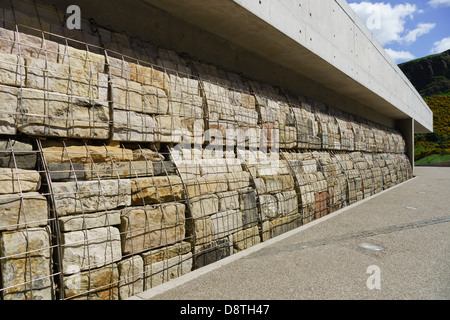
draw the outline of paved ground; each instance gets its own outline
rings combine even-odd
[[[301,228],[217,263],[195,271],[172,282],[138,295],[135,299],[196,300],[295,300],[312,299],[316,300],[379,299],[450,300],[450,168],[437,168],[421,167],[416,169],[416,178],[356,205],[347,208]],[[382,251],[373,251],[359,247],[364,242],[384,247]],[[377,284],[378,279],[380,288],[369,289]]]

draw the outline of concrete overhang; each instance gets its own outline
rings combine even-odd
[[[173,0],[141,0],[193,25],[288,69],[366,106],[389,118],[397,120],[413,118],[416,132],[431,132],[433,128],[433,114],[420,95],[403,73],[374,38],[372,34],[344,0],[315,1],[311,0],[193,0],[186,1]]]

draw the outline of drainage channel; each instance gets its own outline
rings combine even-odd
[[[401,231],[443,223],[450,222],[450,216],[439,218],[426,220],[392,226],[376,229],[347,234],[308,242],[291,244],[280,247],[271,247],[263,249],[248,256],[244,259],[250,259],[273,254],[289,252],[326,245],[333,244],[353,239],[364,238]]]

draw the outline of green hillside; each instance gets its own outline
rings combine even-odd
[[[450,50],[440,54],[429,56],[398,65],[423,97],[425,101],[433,112],[434,116],[434,132],[429,134],[415,134],[415,164],[436,163],[434,162],[448,161],[450,157],[450,56]]]
[[[440,54],[428,56],[426,57],[410,61],[399,65],[400,68],[423,97],[429,97],[435,95],[450,95],[450,49]]]

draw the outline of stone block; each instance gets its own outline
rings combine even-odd
[[[254,96],[246,93],[241,93],[241,106],[251,109],[255,109],[256,105],[256,101]]]
[[[230,191],[236,190],[248,187],[250,184],[250,173],[242,171],[243,172],[235,172],[226,174],[225,176],[228,182],[228,187]]]
[[[51,252],[50,235],[47,229],[35,228],[21,231],[5,232],[0,234],[0,265],[2,284],[2,288],[9,288],[2,292],[4,300],[51,300],[53,296],[53,287],[51,263]]]
[[[38,171],[18,169],[4,168],[0,168],[0,194],[24,193],[29,192],[34,192],[39,190],[41,185],[41,177]]]
[[[158,114],[163,115],[168,113],[169,107],[169,101],[165,91],[156,87],[147,85],[143,85],[142,88],[143,108],[142,112],[152,114]]]
[[[159,175],[176,175],[177,173],[176,168],[173,162],[171,161],[157,161],[153,162],[154,175],[158,176]]]
[[[278,218],[274,220],[270,221],[270,237],[273,238],[278,236],[295,229],[301,226],[301,219],[300,215],[293,215],[295,216],[290,216]]]
[[[196,245],[200,245],[210,243],[212,240],[212,228],[211,217],[206,218],[193,220],[192,223],[190,220],[187,226],[187,237],[193,240]]]
[[[104,227],[102,228],[97,228],[80,231],[75,231],[63,233],[61,238],[62,246],[62,252],[63,274],[68,275],[73,274],[78,272],[102,267],[122,259],[121,245],[119,229],[114,227]]]
[[[328,192],[323,192],[319,193],[315,193],[315,218],[318,219],[325,216],[329,213],[329,209],[327,204]]]
[[[297,131],[295,127],[292,127],[286,126],[279,129],[279,144],[280,148],[291,149],[296,147],[297,143]]]
[[[185,160],[178,160],[180,161],[176,161],[176,167],[177,167],[180,174],[183,178],[183,180],[187,180],[186,181],[200,177],[200,166],[198,162],[197,161]]]
[[[26,82],[24,86],[35,89],[44,90],[65,94],[71,94],[69,78],[70,70],[69,65],[64,65],[54,62],[47,62],[41,59],[27,58],[25,60],[27,73]]]
[[[47,164],[74,163],[100,163],[113,161],[116,162],[129,161],[134,159],[133,151],[128,149],[121,148],[118,146],[111,145],[105,146],[81,145],[69,145],[63,146],[59,143],[54,144],[50,143],[48,146],[43,145],[43,151]]]
[[[125,162],[112,162],[96,163],[84,164],[83,167],[85,175],[85,180],[108,179],[131,178],[150,176],[152,176],[154,173],[153,163],[148,161],[129,161]]]
[[[53,183],[54,198],[57,214],[61,216],[72,214],[94,212],[111,210],[121,206],[131,206],[131,182],[127,179],[121,179],[119,180],[82,181],[74,182],[59,182]]]
[[[0,114],[0,134],[9,135],[14,135],[17,133],[16,120],[16,113],[19,109],[18,100],[18,89],[10,87],[0,87],[0,106],[2,111]]]
[[[152,116],[146,114],[138,113],[133,111],[117,110],[115,108],[113,118],[113,128],[112,139],[116,141],[124,141],[147,142],[156,142],[155,130],[156,126],[155,121]]]
[[[173,258],[154,263],[149,265],[145,265],[144,270],[144,290],[148,290],[169,281],[177,278],[191,271],[193,266],[192,252],[181,256],[173,257]]]
[[[84,165],[80,163],[53,163],[48,165],[48,171],[50,178],[52,182],[63,182],[74,181],[78,180],[81,181],[85,179]]]
[[[181,242],[173,245],[154,250],[147,252],[142,253],[141,255],[144,261],[144,265],[148,265],[170,259],[176,257],[185,255],[191,253],[191,244],[188,242]]]
[[[216,193],[219,200],[219,211],[234,210],[240,209],[239,197],[239,193],[236,191],[230,191],[226,192]]]
[[[240,125],[245,127],[246,126],[256,127],[258,123],[258,114],[255,110],[238,106],[237,105],[234,109],[234,117],[236,122]]]
[[[45,226],[48,224],[48,205],[46,197],[36,192],[32,192],[28,193],[24,193],[22,196],[19,194],[14,194],[0,195],[0,231],[22,229],[26,227],[30,228],[34,227]]]
[[[242,220],[244,229],[257,225],[259,220],[259,215],[258,210],[255,190],[250,188],[247,189],[239,190],[239,196],[240,210],[242,213]]]
[[[257,193],[260,195],[267,193],[267,190],[265,184],[264,179],[263,179],[259,177],[258,178],[254,178],[254,182]]]
[[[42,91],[22,90],[22,96],[20,113],[18,116],[18,130],[26,134],[44,136],[67,137],[97,139],[107,139],[109,136],[109,108],[107,104],[98,101],[92,102],[84,98],[74,98],[70,96],[48,93]]]
[[[72,215],[63,217],[59,217],[58,221],[60,229],[63,232],[77,231],[113,226],[117,226],[121,224],[120,215],[120,211],[106,211],[102,212],[99,212],[82,214],[78,215]]]
[[[279,211],[282,211],[283,216],[287,216],[297,214],[299,210],[298,209],[298,197],[296,191],[292,190],[290,191],[285,191],[280,194],[283,196],[283,207],[279,206]]]
[[[270,225],[270,221],[263,221],[262,225],[262,229],[261,233],[262,237],[262,241],[264,242],[272,238],[271,234]]]
[[[185,225],[185,205],[180,203],[171,203],[158,206],[149,206],[124,209],[121,214],[121,223],[120,228],[122,239],[122,250],[124,254],[137,253],[145,250],[175,243],[184,239],[186,230]]]
[[[280,192],[294,188],[294,180],[292,176],[290,175],[279,175],[275,176],[262,176],[266,186],[267,193],[275,193]]]
[[[144,291],[144,263],[142,257],[137,255],[123,260],[117,263],[118,270],[119,276],[119,298],[123,300],[136,295]]]
[[[188,198],[192,198],[197,197],[201,195],[202,195],[200,188],[200,185],[205,183],[205,178],[199,177],[200,178],[187,177],[189,178],[183,177],[183,179],[186,189]]]
[[[13,86],[18,86],[25,85],[25,62],[23,58],[18,56],[14,54],[0,53],[0,84],[4,85]]]
[[[64,276],[64,282],[63,286],[65,297],[66,299],[75,300],[119,300],[119,292],[118,288],[119,274],[118,269],[116,264],[112,264],[98,269],[81,272],[68,276]]]
[[[132,179],[131,182],[131,190],[132,204],[136,205],[155,204],[184,199],[185,196],[184,189],[181,179],[177,176],[171,175],[173,176],[162,176],[142,178]]]
[[[127,111],[132,111],[140,113],[148,113],[144,111],[143,98],[142,85],[136,82],[121,78],[114,77],[112,80],[114,105],[114,109],[126,110]]]
[[[200,159],[199,162],[200,171],[202,176],[206,176],[208,175],[212,176],[217,175],[222,175],[228,173],[228,170],[227,165],[225,159]]]
[[[48,61],[57,61],[58,44],[43,38],[40,32],[38,37],[32,35],[20,32],[18,38],[16,32],[12,30],[16,28],[13,24],[11,30],[3,28],[0,29],[0,37],[3,41],[0,42],[0,51],[17,55],[21,55],[23,57],[29,57],[45,59],[46,56]],[[10,15],[7,19],[10,21],[14,21],[13,15],[12,11],[8,11]],[[16,10],[15,15],[21,15]],[[41,29],[40,24],[35,28]],[[20,46],[17,39],[20,38]],[[26,23],[22,23],[23,25],[27,25]],[[21,48],[19,53],[19,46]],[[29,32],[33,33],[30,29]]]
[[[135,161],[152,161],[154,162],[161,161],[165,160],[164,156],[159,153],[156,151],[144,148],[138,148],[140,149],[133,150],[132,153],[133,158],[131,158]]]
[[[201,96],[189,94],[185,94],[178,92],[171,92],[169,99],[169,106],[167,112],[169,114],[177,116],[184,118],[203,119],[203,100]]]
[[[87,70],[90,72],[98,73],[99,72],[105,72],[106,60],[104,55],[84,50],[77,49],[68,45],[58,44],[58,59],[57,61],[59,64],[68,65],[73,69]]]
[[[176,116],[168,115],[157,115],[154,117],[155,123],[155,137],[156,141],[166,143],[181,143],[183,136],[188,133],[187,128],[185,128],[180,117]]]
[[[37,157],[37,152],[33,151],[33,147],[31,143],[23,142],[15,140],[0,140],[0,167],[5,168],[16,168],[20,169],[29,170],[35,169],[36,165]]]
[[[227,210],[229,211],[220,212],[216,214],[211,216],[211,220],[212,232],[213,240],[217,240],[225,237],[231,235],[231,234],[241,230],[243,227],[243,215],[241,211],[237,210]]]
[[[266,187],[267,193],[274,193],[281,192],[283,188],[283,185],[280,176],[271,175],[269,176],[263,176],[261,177],[264,181]]]
[[[219,212],[219,198],[215,195],[206,195],[201,197],[190,198],[189,202],[190,202],[192,218],[197,219],[210,216],[215,213]]]
[[[261,241],[259,230],[258,226],[254,226],[254,227],[243,230],[233,234],[233,243],[234,253],[236,253],[240,251],[245,250],[251,247],[260,243]]]
[[[198,180],[199,184],[200,192],[201,195],[212,194],[229,191],[228,190],[228,186],[229,184],[226,178],[226,176],[218,176],[212,175],[214,176],[208,176],[199,178]]]
[[[221,239],[201,246],[197,246],[195,250],[196,253],[194,257],[194,264],[196,269],[200,268],[223,259],[229,256],[233,253],[232,249],[232,245],[229,238],[224,238],[226,239]]]
[[[275,196],[268,194],[266,195],[260,195],[259,198],[261,209],[261,217],[262,221],[271,220],[275,218],[279,215],[278,208],[278,202]]]
[[[146,85],[154,86],[163,90],[167,93],[169,92],[169,75],[162,71],[156,69],[149,66],[144,66],[133,63],[129,63],[130,73],[130,80]]]

